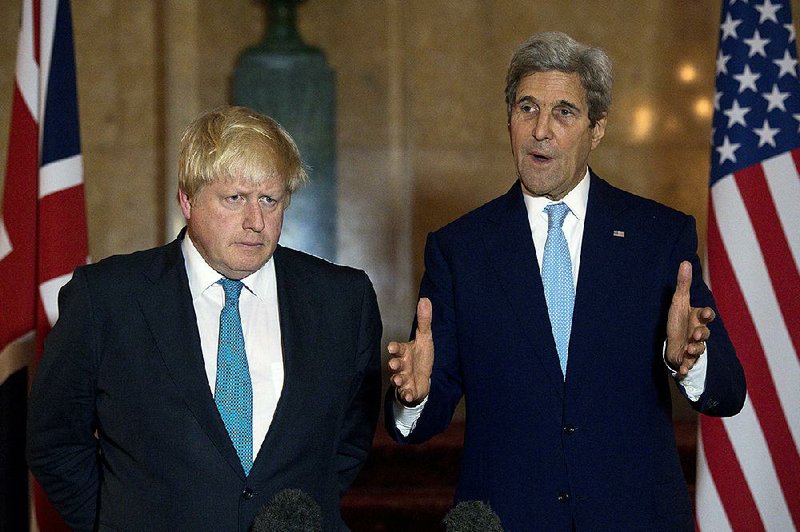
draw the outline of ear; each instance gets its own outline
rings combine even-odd
[[[188,196],[184,190],[178,189],[178,201],[184,218],[188,221],[191,216],[191,202]]]
[[[607,120],[607,113],[604,113],[602,118],[598,119],[595,124],[591,129],[591,150],[595,149],[600,142],[603,137],[604,137]]]

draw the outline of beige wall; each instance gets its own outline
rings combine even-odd
[[[340,261],[365,268],[376,283],[388,338],[405,336],[413,311],[425,234],[507,189],[513,178],[503,99],[505,68],[514,46],[534,31],[562,30],[607,50],[616,64],[616,90],[607,135],[592,160],[593,167],[611,182],[696,215],[702,234],[706,216],[710,115],[695,110],[712,99],[720,0],[539,0],[307,0],[299,9],[300,30],[307,42],[325,50],[337,76]],[[72,0],[91,254],[94,259],[156,245],[175,232],[168,213],[173,206],[175,145],[181,129],[197,112],[226,102],[238,52],[262,39],[266,16],[262,2],[254,0]],[[20,0],[0,0],[0,156],[4,166]],[[795,14],[800,0],[792,0]]]

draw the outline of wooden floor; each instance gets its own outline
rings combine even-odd
[[[353,486],[343,499],[341,512],[346,522],[354,532],[413,532],[443,531],[441,521],[452,505],[460,460],[464,429],[462,424],[454,424],[444,433],[421,445],[401,445],[392,441],[380,425],[368,460]],[[685,476],[693,498],[695,474],[696,426],[695,422],[675,422],[676,439]]]

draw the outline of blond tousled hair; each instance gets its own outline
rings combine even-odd
[[[287,202],[293,193],[308,180],[308,175],[295,142],[285,129],[273,119],[242,106],[223,106],[204,113],[187,126],[180,141],[178,176],[178,187],[191,199],[207,184],[219,180],[242,179],[252,184],[258,184],[270,179],[278,179],[284,181]]]

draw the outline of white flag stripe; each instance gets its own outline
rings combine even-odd
[[[18,41],[16,71],[16,82],[25,104],[34,120],[38,122],[38,107],[39,95],[37,91],[39,74],[39,69],[34,57],[33,7],[30,0],[23,2],[21,26]]]
[[[2,218],[0,218],[0,261],[8,255],[13,249],[9,236]]]
[[[39,287],[40,298],[42,303],[50,325],[52,327],[58,317],[58,294],[60,290],[72,277],[71,271],[70,273],[42,282]]]
[[[757,238],[742,200],[739,189],[730,175],[715,184],[711,190],[721,237],[759,338],[781,405],[795,443],[800,442],[800,394],[800,363],[794,349],[763,259]],[[739,356],[748,356],[745,352]]]
[[[697,478],[696,482],[697,500],[697,518],[698,526],[701,531],[718,532],[728,532],[732,530],[718,493],[715,483],[711,477],[704,451],[702,438],[698,432],[697,447]]]
[[[40,5],[40,50],[40,76],[39,91],[40,103],[38,115],[40,120],[39,124],[40,132],[43,126],[44,118],[46,115],[46,96],[48,91],[49,77],[55,29],[55,24],[58,6],[58,0],[41,0]],[[41,148],[42,135],[40,135],[39,141]]]
[[[764,161],[763,165],[767,183],[794,260],[795,267],[800,266],[800,219],[798,219],[797,211],[800,204],[800,177],[790,152],[785,153]]]
[[[771,455],[749,396],[748,396],[741,412],[735,416],[722,420],[753,498],[756,504],[766,530],[774,530],[779,531],[792,530],[793,524]]]
[[[82,156],[79,152],[79,154],[52,162],[41,167],[39,174],[39,199],[43,198],[48,195],[82,184],[83,178]]]

